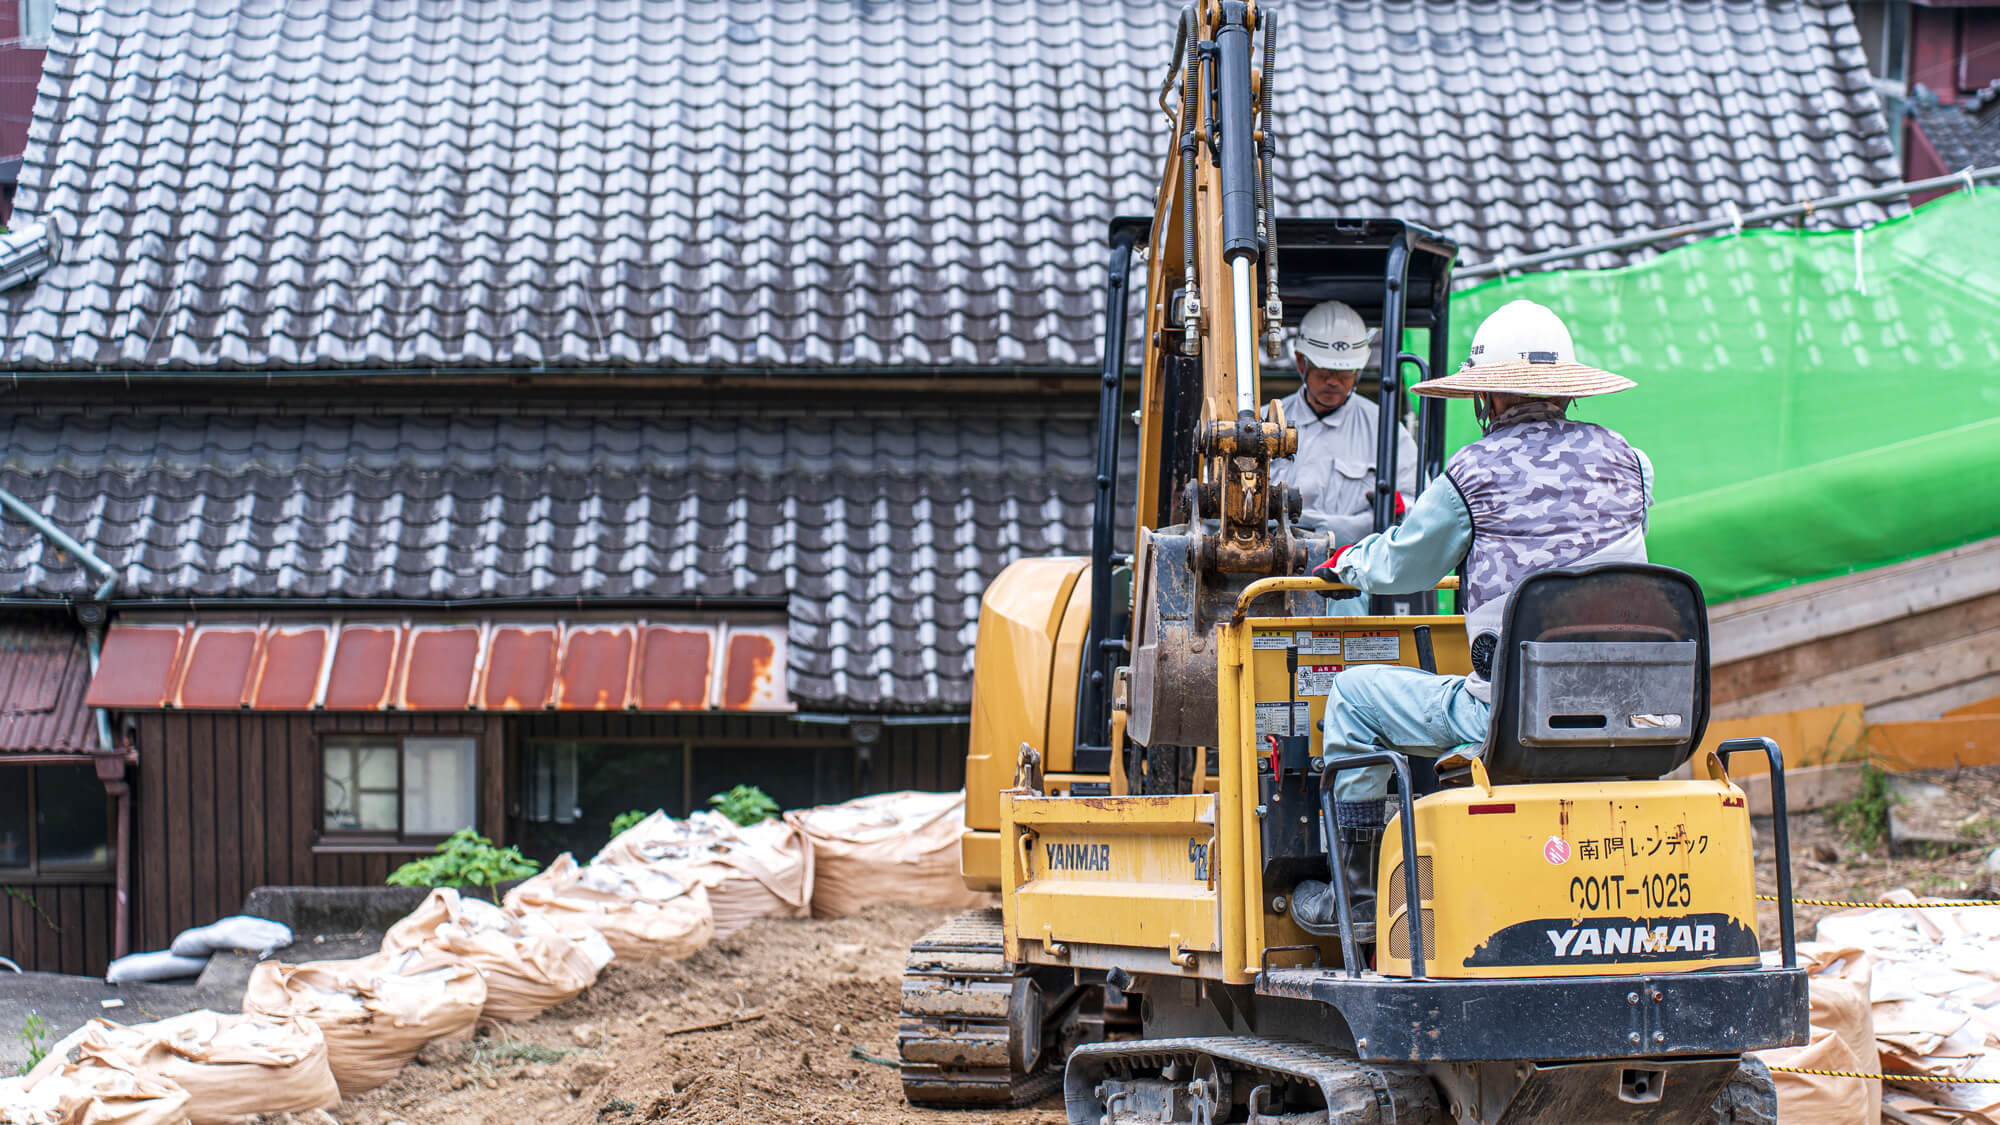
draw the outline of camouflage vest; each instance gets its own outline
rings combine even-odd
[[[1640,455],[1619,435],[1601,426],[1570,420],[1549,404],[1529,403],[1506,412],[1488,435],[1458,451],[1444,472],[1461,495],[1470,514],[1474,534],[1466,559],[1461,605],[1474,651],[1475,671],[1467,685],[1476,697],[1490,701],[1489,663],[1510,594],[1526,576],[1541,570],[1597,562],[1646,561],[1644,537],[1648,498]]]

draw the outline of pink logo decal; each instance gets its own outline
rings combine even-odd
[[[1558,836],[1551,836],[1543,848],[1543,856],[1550,865],[1564,865],[1571,857],[1571,848],[1569,842]]]

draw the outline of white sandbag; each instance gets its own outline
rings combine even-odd
[[[121,1025],[95,1018],[56,1045],[28,1077],[37,1083],[73,1064],[83,1067],[101,1066],[170,1081],[187,1091],[189,1119],[197,1125],[228,1122],[258,1114],[295,1112],[333,1107],[340,1095],[328,1062],[325,1039],[317,1026],[301,1018],[279,1020],[201,1010],[147,1024]]]
[[[189,1094],[172,1081],[98,1065],[82,1066],[68,1065],[31,1084],[28,1078],[0,1079],[0,1123],[16,1125],[187,1125]]]
[[[765,916],[809,917],[815,868],[811,849],[797,828],[776,818],[742,828],[715,812],[699,811],[680,821],[657,811],[610,841],[591,864],[645,868],[706,886],[717,936],[726,936]]]
[[[206,955],[194,957],[176,955],[169,950],[129,954],[110,963],[105,978],[108,983],[145,982],[169,980],[197,976],[205,969],[209,959]]]
[[[567,937],[542,917],[518,917],[495,905],[461,896],[451,887],[434,890],[416,910],[390,928],[382,943],[382,953],[393,954],[419,949],[427,955],[441,953],[475,966],[486,978],[487,996],[482,1015],[495,1020],[527,1020],[587,989],[614,954],[601,936]]]
[[[325,1037],[329,1064],[343,1097],[351,1097],[386,1083],[432,1039],[469,1037],[487,1000],[487,988],[478,968],[460,961],[428,957],[420,950],[378,955],[350,960],[313,962],[291,965],[275,961],[260,962],[251,973],[242,1002],[245,1013],[276,1019],[298,1016],[317,1025]]]
[[[246,915],[238,915],[225,918],[206,926],[189,929],[176,936],[171,945],[171,953],[181,957],[206,957],[220,951],[237,951],[256,954],[261,957],[293,943],[293,934],[290,928],[281,923]]]
[[[786,813],[786,818],[809,838],[814,856],[815,877],[812,904],[814,916],[823,918],[850,915],[873,903],[886,902],[954,909],[996,905],[996,896],[967,889],[961,872],[960,839],[964,829],[965,794],[907,791],[862,797],[845,803]]]
[[[702,884],[648,868],[605,864],[577,865],[570,853],[563,853],[541,873],[519,885],[505,897],[506,908],[520,915],[535,914],[547,920],[566,936],[601,935],[620,959],[636,962],[683,959],[712,940],[716,928],[707,890]]]

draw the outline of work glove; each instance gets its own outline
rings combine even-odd
[[[1329,558],[1311,570],[1312,577],[1323,581],[1340,582],[1336,569],[1343,553],[1352,548],[1352,543],[1337,548]]]

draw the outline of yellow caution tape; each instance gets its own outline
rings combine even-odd
[[[1925,1082],[1949,1084],[2000,1084],[2000,1079],[1992,1078],[1943,1077],[1920,1075],[1869,1073],[1770,1065],[1767,1069],[1778,1072],[1899,1082]]]
[[[1850,908],[1893,909],[1965,907],[1970,906],[2000,906],[2000,900],[1952,900],[1903,903],[1889,902],[1867,902],[1795,898],[1790,901],[1796,905],[1805,905]],[[1761,901],[1777,902],[1777,896],[1758,894],[1754,897]]]

